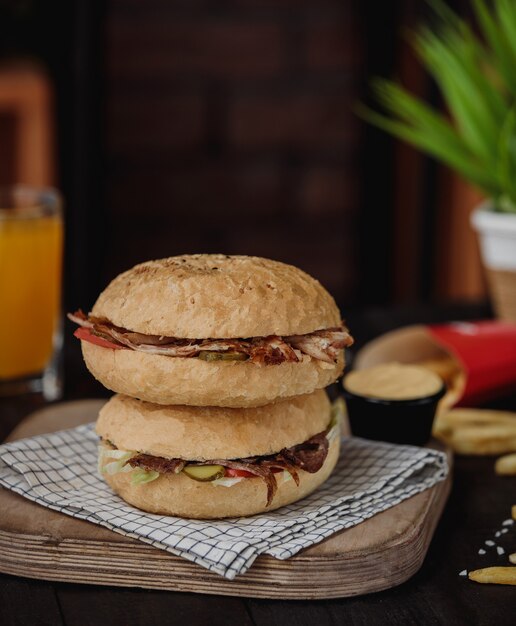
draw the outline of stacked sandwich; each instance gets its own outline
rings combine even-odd
[[[196,518],[243,516],[274,509],[304,497],[327,479],[336,464],[339,452],[338,426],[332,420],[330,403],[324,389],[344,371],[344,348],[352,343],[332,296],[314,279],[293,266],[255,257],[193,254],[143,263],[115,278],[98,299],[88,316],[79,311],[69,317],[80,326],[74,334],[81,340],[84,359],[90,372],[106,387],[118,393],[101,409],[96,426],[100,439],[99,465],[108,484],[126,501],[145,511]]]

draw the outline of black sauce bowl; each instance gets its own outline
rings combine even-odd
[[[355,394],[344,388],[344,397],[346,402],[349,422],[352,435],[363,438],[401,444],[422,446],[428,442],[431,436],[434,418],[439,400],[444,396],[446,389],[444,383],[440,390],[432,395],[411,399],[395,400],[383,399]]]

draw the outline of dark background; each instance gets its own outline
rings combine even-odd
[[[44,70],[54,93],[56,183],[66,201],[65,310],[88,309],[113,275],[141,260],[190,252],[256,253],[296,264],[319,278],[335,295],[360,347],[367,340],[405,324],[485,317],[490,311],[483,305],[449,305],[465,292],[442,287],[453,248],[446,238],[449,192],[437,165],[363,122],[352,111],[357,100],[368,100],[367,83],[372,75],[395,76],[430,101],[439,104],[435,87],[415,63],[400,33],[429,15],[428,6],[421,0],[0,0],[0,66],[27,62]],[[508,587],[469,584],[457,572],[485,565],[475,551],[509,513],[512,484],[492,473],[493,458],[457,457],[452,495],[421,571],[403,586],[371,596],[323,602],[273,602],[74,585],[2,576],[0,580],[0,611],[6,624],[188,623],[297,624],[510,624],[515,602]],[[69,327],[65,398],[100,396],[107,392],[86,373]],[[19,182],[13,165],[15,120],[0,109],[0,184]],[[0,441],[24,415],[41,405],[41,397],[29,405],[1,404]],[[447,3],[465,14],[466,1]],[[457,254],[464,267],[469,261]]]
[[[214,252],[264,255],[295,264],[319,278],[343,307],[436,300],[439,290],[435,267],[439,246],[435,164],[409,151],[409,158],[420,164],[403,175],[407,162],[391,138],[362,122],[353,111],[358,100],[367,101],[367,82],[372,75],[405,76],[428,100],[437,99],[429,79],[415,70],[401,30],[416,25],[430,14],[426,3],[418,1],[328,0],[154,0],[54,1],[0,1],[0,59],[5,63],[22,60],[39,63],[47,73],[55,94],[57,185],[64,193],[66,208],[65,306],[68,310],[92,305],[99,292],[115,274],[142,260],[183,253]],[[409,191],[408,218],[400,217],[396,198]],[[8,164],[3,158],[0,182],[11,182]],[[408,240],[410,250],[400,259]]]

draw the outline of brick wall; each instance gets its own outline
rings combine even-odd
[[[7,186],[12,184],[16,179],[16,169],[15,165],[18,158],[16,140],[16,126],[17,122],[16,117],[13,113],[0,110],[0,161],[1,165],[0,170],[0,186]]]
[[[260,0],[222,1],[110,0],[106,29],[107,92],[106,97],[108,222],[116,233],[106,278],[142,259],[188,252],[211,251],[265,255],[296,264],[318,277],[340,300],[353,297],[357,278],[355,258],[356,218],[359,195],[357,160],[359,125],[351,110],[357,95],[361,50],[358,22],[350,1],[312,0]]]

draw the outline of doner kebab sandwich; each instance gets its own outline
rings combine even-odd
[[[100,411],[96,429],[101,439],[99,458],[100,471],[111,488],[129,503],[143,510],[155,513],[192,518],[219,518],[250,515],[276,509],[305,497],[325,481],[333,470],[339,456],[340,432],[337,415],[332,411],[325,390],[318,390],[312,393],[261,407],[243,408],[174,406],[157,405],[120,395],[114,395]]]
[[[344,348],[353,342],[342,322],[339,311],[332,297],[318,281],[293,266],[257,257],[214,255],[186,255],[142,263],[115,278],[101,294],[88,315],[78,311],[68,317],[79,325],[75,334],[81,340],[84,359],[90,372],[108,389],[157,404],[233,407],[252,407],[312,392],[330,385],[342,373],[344,365]]]

